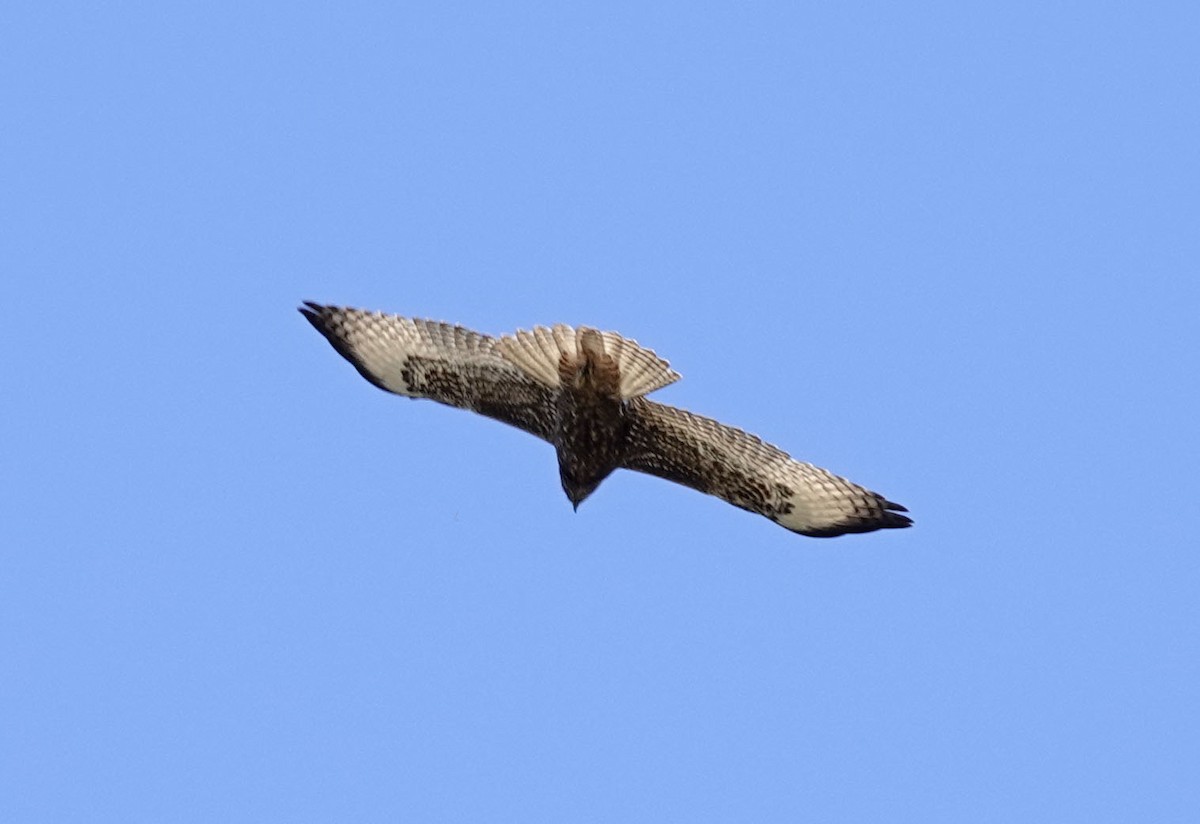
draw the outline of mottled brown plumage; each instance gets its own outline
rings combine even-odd
[[[300,311],[367,380],[387,391],[468,409],[518,427],[556,446],[562,486],[575,508],[616,468],[632,469],[686,485],[762,515],[797,533],[822,537],[912,525],[903,507],[814,465],[801,462],[752,435],[693,413],[647,400],[644,395],[679,378],[662,358],[615,333],[560,325],[494,338],[454,325],[308,303]]]
[[[605,353],[602,339],[597,331],[585,328],[581,331],[577,353],[561,352],[558,369],[561,386],[556,399],[557,426],[555,443],[562,486],[575,508],[618,466],[630,424],[619,390],[619,370],[613,358]]]

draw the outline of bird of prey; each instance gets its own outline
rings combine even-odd
[[[562,488],[576,509],[614,469],[623,468],[658,476],[715,496],[802,535],[824,537],[911,526],[904,507],[814,465],[792,459],[788,454],[748,433],[691,412],[650,401],[645,396],[681,377],[653,352],[616,333],[559,324],[494,338],[456,325],[307,302],[299,311],[369,382],[386,391],[413,398],[425,398],[485,415],[528,432],[556,446]]]

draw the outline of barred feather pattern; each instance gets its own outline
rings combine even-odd
[[[517,427],[551,443],[556,429],[555,396],[548,388],[528,378],[524,371],[497,352],[494,338],[455,325],[355,309],[327,306],[309,302],[299,311],[368,381],[384,390],[411,398],[425,398],[482,414]]]
[[[571,327],[564,324],[557,324],[551,327],[540,326],[499,337],[497,347],[508,359],[522,368],[532,377],[548,387],[556,389],[560,386],[559,365],[563,357],[578,358],[582,351],[582,339],[585,332],[597,332],[587,327]],[[621,398],[626,399],[644,395],[677,381],[680,377],[667,362],[636,342],[615,332],[598,332],[603,342],[604,353],[615,361],[620,375],[619,389]]]
[[[813,537],[825,537],[912,525],[903,507],[871,491],[809,463],[797,461],[783,451],[746,432],[687,411],[640,398],[629,402],[629,432],[619,466],[657,476],[720,498],[736,506],[761,515],[794,532]]]

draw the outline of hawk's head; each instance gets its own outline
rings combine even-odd
[[[560,465],[560,478],[564,491],[576,511],[581,503],[594,492],[601,482],[610,473],[606,472],[602,476],[585,479],[579,479],[574,472]]]

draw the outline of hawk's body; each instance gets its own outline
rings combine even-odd
[[[649,401],[643,395],[678,379],[678,374],[652,352],[615,333],[561,325],[495,338],[453,325],[309,303],[300,311],[367,380],[387,391],[468,409],[523,429],[556,446],[563,489],[576,508],[615,468],[626,468],[662,477],[716,496],[802,534],[819,537],[911,526],[903,507],[814,465],[800,462],[754,436],[687,411]]]

